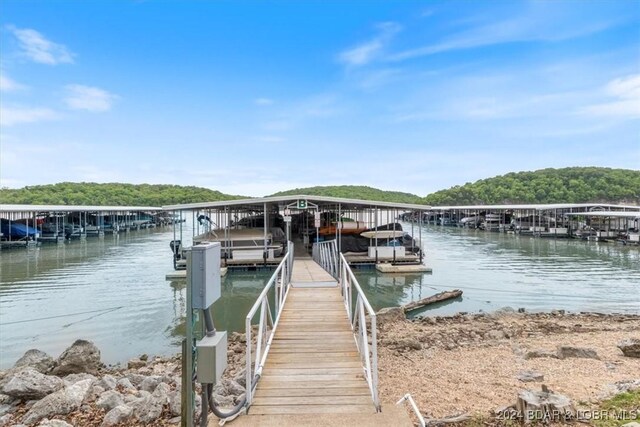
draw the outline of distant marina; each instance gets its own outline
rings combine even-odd
[[[83,240],[89,237],[102,237],[106,234],[126,233],[137,230],[166,226],[179,221],[159,207],[122,206],[81,206],[59,205],[0,205],[0,249],[5,248],[25,247],[37,245],[44,242],[62,243],[66,241],[78,239]]]
[[[421,213],[421,219],[424,223],[442,226],[453,226],[490,231],[495,231],[546,238],[575,238],[592,241],[613,242],[635,245],[640,244],[640,207],[610,204],[588,203],[579,204],[534,204],[448,206],[430,207],[425,213]],[[416,213],[404,213],[401,218],[410,221],[415,220]]]

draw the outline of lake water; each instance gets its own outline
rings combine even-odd
[[[101,349],[103,361],[110,363],[122,362],[143,353],[155,355],[176,353],[184,329],[185,295],[184,282],[167,282],[164,275],[172,269],[169,242],[174,236],[169,229],[152,229],[84,241],[75,241],[61,245],[46,244],[38,248],[0,251],[0,370],[9,367],[29,348],[39,348],[55,357],[77,338],[91,339]],[[462,299],[429,309],[426,314],[449,314],[461,311],[490,311],[506,306],[536,310],[564,309],[575,311],[591,311],[640,313],[640,248],[612,244],[566,240],[538,239],[454,228],[426,227],[423,232],[427,266],[433,267],[433,274],[381,275],[372,270],[357,270],[356,274],[374,309],[401,304],[447,289],[459,288],[465,291]],[[244,330],[244,317],[270,276],[271,272],[231,272],[223,280],[222,298],[213,306],[217,329]]]

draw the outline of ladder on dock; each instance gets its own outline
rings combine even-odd
[[[314,248],[314,259],[293,259],[293,250],[291,242],[289,251],[246,317],[247,349],[247,403],[249,415],[372,414],[379,412],[375,314],[348,265],[332,243]]]

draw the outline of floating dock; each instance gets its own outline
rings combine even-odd
[[[308,195],[291,195],[260,198],[163,206],[165,211],[180,219],[191,216],[194,225],[191,231],[194,244],[201,242],[219,242],[221,246],[221,263],[230,269],[245,269],[276,268],[287,251],[286,242],[295,242],[297,256],[310,256],[314,244],[334,240],[341,253],[347,254],[347,260],[352,265],[374,265],[378,263],[411,264],[421,264],[423,259],[421,219],[404,226],[397,219],[406,212],[426,212],[430,206],[422,205]],[[181,225],[174,228],[174,239],[171,243],[175,268],[183,268],[186,248],[182,247],[184,229]]]
[[[186,280],[187,276],[187,271],[185,270],[175,270],[177,271],[173,271],[166,274],[165,279],[169,281],[176,280]],[[228,270],[227,268],[221,266],[220,271],[220,276],[223,277],[227,274]]]
[[[424,265],[412,264],[402,265],[386,263],[376,264],[376,270],[382,273],[431,273],[432,269]]]

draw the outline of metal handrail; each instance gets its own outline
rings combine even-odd
[[[246,406],[250,405],[253,397],[253,393],[261,374],[276,331],[279,319],[290,288],[292,270],[294,258],[294,247],[292,242],[288,242],[288,251],[248,313],[245,320],[246,336]],[[259,309],[257,339],[254,359],[252,356],[252,320]],[[272,289],[274,290],[275,316],[272,314],[269,294]]]
[[[404,402],[407,401],[409,402],[412,409],[418,419],[419,423],[421,427],[426,427],[426,422],[411,394],[407,393],[397,402],[396,401],[396,405],[399,405]]]
[[[377,342],[376,314],[367,299],[343,254],[340,254],[339,263],[340,263],[339,270],[340,272],[339,281],[342,291],[343,299],[353,333],[363,366],[364,375],[369,387],[373,401],[377,411],[380,411],[380,405],[378,393],[378,375]],[[369,336],[366,318],[368,314],[370,321],[370,329],[371,343],[369,343]],[[353,291],[354,287],[356,292],[356,300],[353,305]]]
[[[328,241],[314,243],[312,254],[314,261],[324,268],[332,277],[338,279],[339,275],[339,262],[337,245],[335,240]]]

